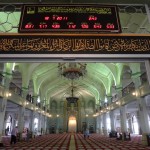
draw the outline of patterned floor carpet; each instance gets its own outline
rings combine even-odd
[[[150,147],[146,147],[141,144],[141,136],[137,135],[132,135],[131,137],[131,141],[119,141],[114,138],[104,137],[106,136],[101,136],[98,134],[91,134],[89,139],[84,139],[83,134],[74,134],[75,146],[74,146],[76,150],[150,150]],[[3,139],[4,147],[0,148],[2,150],[71,150],[69,148],[71,136],[71,134],[67,133],[63,133],[65,134],[51,134],[47,135],[39,136],[33,139],[29,139],[31,140],[27,142],[26,141],[22,141],[18,142],[14,145],[10,145],[10,137],[4,137]]]
[[[150,147],[146,147],[137,142],[141,140],[137,140],[137,139],[140,139],[140,136],[136,136],[136,138],[134,136],[134,138],[131,138],[131,141],[119,141],[115,139],[117,138],[110,138],[98,135],[99,134],[94,134],[90,135],[90,136],[89,140],[88,138],[84,140],[83,135],[79,134],[75,134],[74,137],[75,135],[76,150],[150,150]],[[136,140],[135,142],[135,138],[136,139]]]

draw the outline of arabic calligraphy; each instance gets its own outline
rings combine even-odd
[[[91,53],[95,54],[96,53],[100,54],[104,54],[131,53],[149,53],[150,51],[150,38],[148,37],[141,38],[137,37],[136,38],[128,37],[99,37],[93,37],[89,38],[83,37],[44,37],[36,36],[32,37],[19,37],[15,36],[9,37],[4,37],[0,36],[0,53],[52,53],[58,53],[62,54],[69,53],[73,54],[73,53],[77,54],[78,53]]]
[[[111,8],[107,7],[96,8],[92,7],[78,7],[80,6],[76,7],[63,7],[59,6],[61,7],[49,6],[42,6],[40,7],[39,5],[38,9],[38,13],[48,13],[46,12],[55,13],[59,13],[57,12],[62,13],[75,13],[73,12],[78,13],[88,13],[86,12],[90,13],[105,14],[111,14],[112,12],[111,13]],[[32,10],[29,6],[28,9],[29,10],[32,12]]]

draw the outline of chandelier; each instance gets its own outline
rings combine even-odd
[[[63,76],[68,79],[74,80],[75,79],[80,79],[78,78],[83,77],[85,76],[87,72],[86,68],[86,64],[85,63],[81,64],[83,63],[76,63],[72,62],[74,63],[70,62],[72,63],[59,63],[58,66],[58,71],[59,75]]]
[[[73,91],[74,93],[73,86],[73,81],[72,79],[71,88],[71,96],[67,97],[66,98],[66,99],[69,104],[73,104],[77,103],[77,102],[79,98],[74,96]]]

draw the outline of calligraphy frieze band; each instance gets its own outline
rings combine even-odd
[[[59,35],[61,36],[39,35],[23,35],[17,34],[19,35],[0,35],[0,54],[53,54],[149,54],[150,52],[150,36],[117,36],[117,34],[114,36],[106,36],[108,35],[100,36],[81,36],[83,35],[75,36],[70,36],[72,35],[67,36]]]

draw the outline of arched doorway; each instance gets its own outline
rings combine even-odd
[[[69,117],[68,126],[68,132],[76,132],[77,128],[77,126],[76,117],[72,116]]]
[[[12,119],[11,115],[9,115],[6,121],[5,130],[5,135],[9,135],[12,127]]]
[[[37,133],[38,131],[38,122],[39,122],[38,118],[34,118],[34,132]]]

